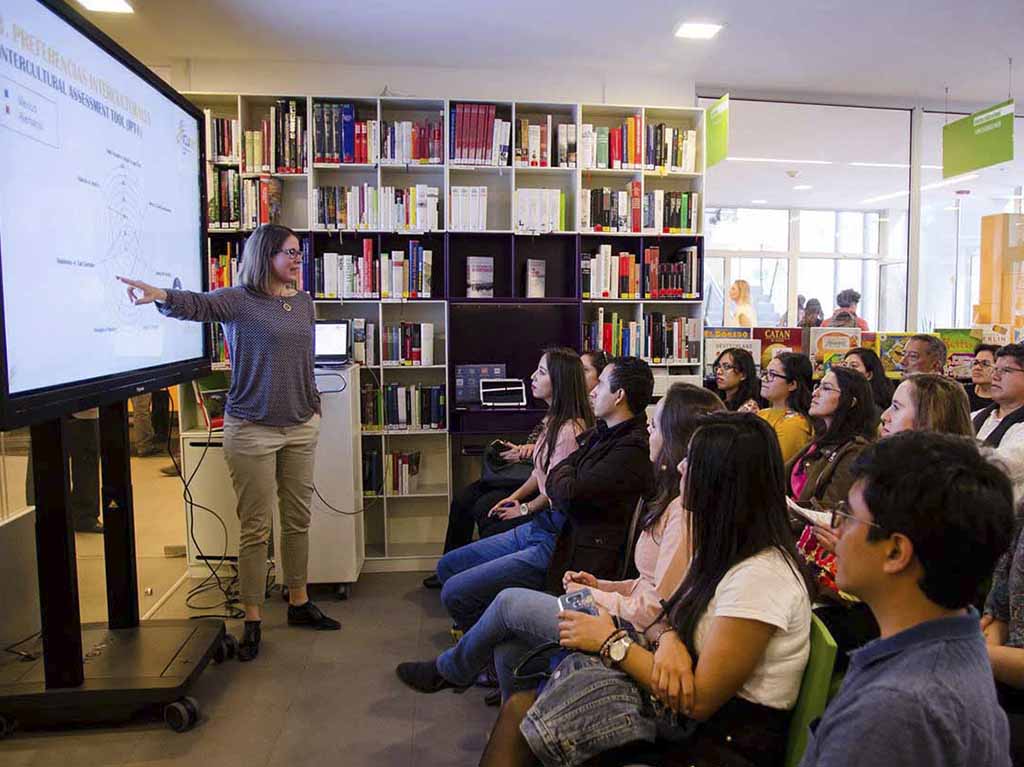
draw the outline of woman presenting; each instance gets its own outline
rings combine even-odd
[[[309,294],[291,289],[301,270],[302,255],[297,237],[290,229],[276,225],[261,225],[246,240],[239,275],[239,285],[206,293],[164,289],[120,276],[134,305],[156,303],[160,313],[175,319],[222,323],[232,363],[232,378],[225,409],[224,430],[224,453],[238,501],[237,512],[240,520],[239,577],[246,624],[238,656],[245,662],[257,657],[261,639],[261,613],[265,595],[266,557],[275,494],[280,508],[283,568],[289,593],[288,624],[323,630],[338,630],[341,624],[323,614],[307,597],[308,534],[315,454],[319,431],[320,404],[313,373],[314,304]]]

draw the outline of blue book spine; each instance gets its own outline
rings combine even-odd
[[[342,107],[342,119],[343,157],[343,162],[350,163],[354,162],[355,154],[355,140],[354,109],[353,104],[344,104]]]

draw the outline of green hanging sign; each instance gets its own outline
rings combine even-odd
[[[943,178],[947,178],[1012,160],[1014,155],[1014,140],[1013,135],[1015,102],[1010,100],[980,111],[943,126]]]
[[[707,154],[706,167],[710,168],[727,157],[728,151],[729,129],[729,93],[725,95],[715,102],[707,112]]]

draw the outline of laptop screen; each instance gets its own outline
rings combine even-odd
[[[349,321],[330,322],[318,321],[315,326],[314,353],[317,359],[343,360],[349,357]]]

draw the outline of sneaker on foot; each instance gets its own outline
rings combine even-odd
[[[288,624],[294,626],[307,626],[317,630],[339,630],[341,626],[340,622],[327,616],[310,600],[299,606],[288,605]]]
[[[457,688],[457,686],[447,681],[437,670],[435,661],[425,661],[423,662],[407,662],[399,664],[396,668],[397,675],[402,682],[417,691],[424,693],[432,693],[451,688]]]
[[[428,589],[438,589],[442,588],[442,584],[439,579],[436,573],[430,575],[423,579],[423,586]]]

